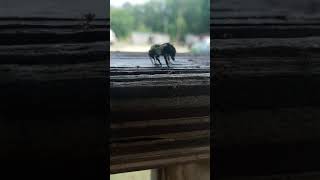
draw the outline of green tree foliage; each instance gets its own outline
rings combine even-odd
[[[134,18],[127,10],[123,9],[111,9],[111,27],[118,37],[123,38],[127,37],[132,30],[133,30],[134,24]]]
[[[126,37],[130,32],[135,31],[150,32],[148,31],[167,33],[174,39],[178,41],[183,40],[183,38],[187,33],[198,34],[210,33],[210,0],[152,0],[147,3],[142,5],[134,5],[127,4],[122,8],[115,8],[111,7],[111,27],[119,37]]]

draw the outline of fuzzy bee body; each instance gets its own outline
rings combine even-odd
[[[152,63],[155,64],[156,60],[158,61],[160,65],[162,65],[159,58],[160,56],[164,56],[165,62],[166,60],[166,64],[169,68],[170,58],[170,56],[172,60],[175,61],[175,57],[176,51],[175,47],[169,43],[165,43],[160,45],[156,44],[152,46],[151,47],[149,51],[149,56]]]
[[[159,58],[162,53],[161,52],[160,46],[161,48],[161,46],[157,44],[156,44],[152,46],[151,47],[149,51],[149,54],[148,54],[152,64],[155,64],[156,60],[158,61],[161,66],[160,58],[159,60]]]

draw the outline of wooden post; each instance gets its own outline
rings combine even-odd
[[[159,180],[209,180],[210,178],[210,164],[209,160],[205,160],[205,161],[194,162],[182,164],[171,165],[161,169],[160,172],[160,176]]]

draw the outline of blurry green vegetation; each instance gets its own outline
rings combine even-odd
[[[121,8],[117,8],[111,7],[111,28],[119,38],[126,38],[132,31],[149,32],[160,32],[169,34],[172,39],[177,41],[181,41],[187,33],[198,34],[209,34],[210,30],[210,0],[152,0],[142,5],[131,5],[127,3]]]
[[[111,12],[111,26],[113,30],[114,31],[115,31],[118,37],[125,37],[129,35],[134,26],[134,22],[135,20],[133,16],[127,11],[122,9],[112,9]]]

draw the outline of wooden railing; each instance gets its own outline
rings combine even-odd
[[[177,64],[170,68],[164,67],[155,67],[151,65],[150,61],[145,53],[121,53],[111,52],[110,94],[111,112],[111,133],[110,146],[111,154],[110,167],[111,173],[115,173],[152,168],[159,168],[167,166],[171,164],[186,163],[210,158],[210,144],[209,137],[210,131],[209,108],[210,104],[209,65],[201,65],[201,61],[209,63],[209,56],[193,57],[189,55],[177,54]],[[141,62],[139,69],[129,64],[137,61]],[[119,67],[119,61],[126,62],[126,67]],[[188,61],[187,57],[198,64],[194,64]]]

